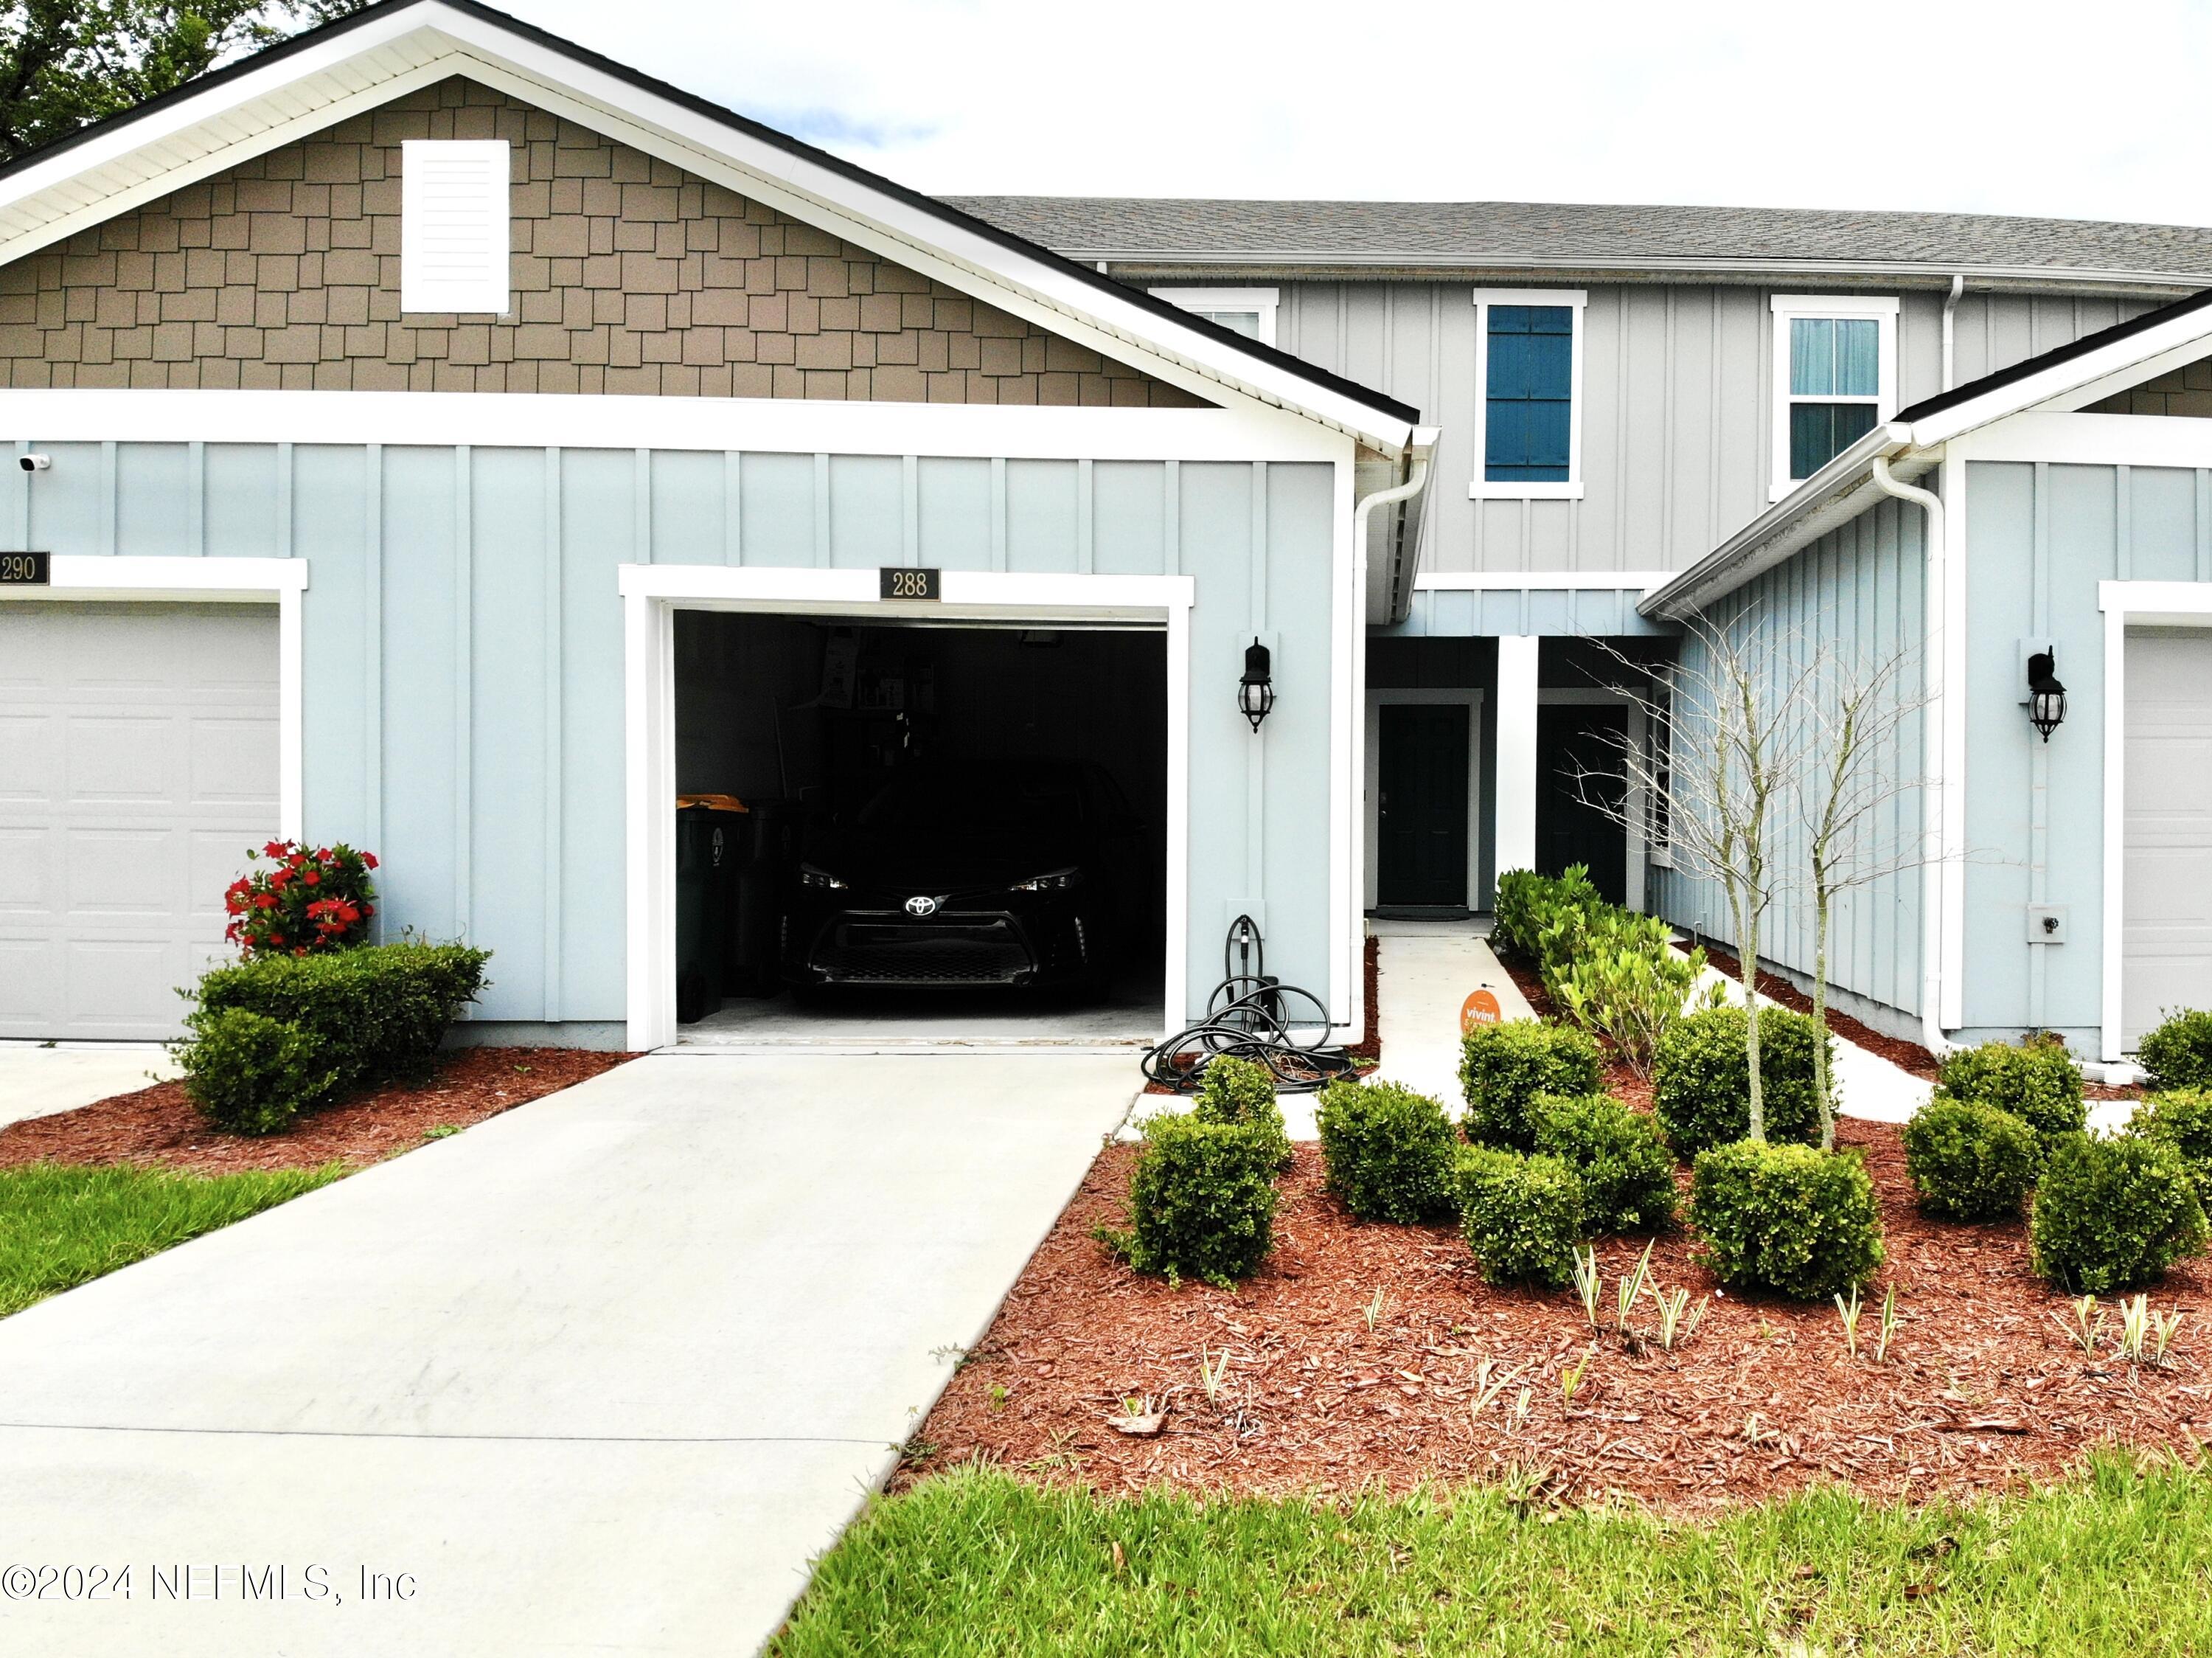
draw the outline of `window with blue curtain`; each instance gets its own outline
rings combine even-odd
[[[1880,392],[1879,323],[1873,318],[1790,318],[1790,479],[1805,479],[1872,429],[1877,417]]]
[[[1571,307],[1495,304],[1487,308],[1485,479],[1493,482],[1566,482],[1569,479],[1574,314]]]

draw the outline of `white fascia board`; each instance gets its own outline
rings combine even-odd
[[[1905,425],[1907,442],[1915,448],[1933,448],[2008,417],[2035,410],[2064,411],[2069,405],[2094,401],[2112,390],[2212,352],[2212,309],[2198,309],[2041,370]]]
[[[501,448],[647,448],[774,453],[1112,460],[1334,462],[1347,457],[1351,439],[1340,432],[1250,404],[1224,409],[1167,410],[556,393],[100,389],[0,389],[0,431],[21,442],[164,442],[429,444]]]
[[[1913,446],[1899,422],[1875,426],[1785,497],[1753,519],[1711,552],[1645,597],[1638,608],[1644,616],[1678,619],[1751,580],[1885,497],[1870,474],[1876,454],[1890,460],[1893,474],[1910,482],[1936,465],[1942,457]]]

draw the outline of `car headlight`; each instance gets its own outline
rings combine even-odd
[[[813,865],[801,865],[800,882],[803,887],[818,888],[841,890],[848,888],[848,884]]]
[[[1037,892],[1066,890],[1079,886],[1083,879],[1081,870],[1071,868],[1048,873],[1014,883],[1012,890],[1023,892]]]

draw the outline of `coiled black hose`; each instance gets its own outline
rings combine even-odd
[[[1291,1009],[1300,1004],[1312,1009],[1312,1024],[1325,1036],[1328,1024],[1328,1010],[1320,998],[1303,988],[1280,983],[1265,974],[1263,939],[1249,916],[1239,916],[1224,939],[1223,978],[1210,995],[1206,1019],[1147,1051],[1140,1063],[1146,1080],[1181,1094],[1197,1091],[1206,1070],[1216,1058],[1228,1057],[1266,1065],[1281,1092],[1309,1093],[1352,1072],[1355,1063],[1344,1047],[1319,1039],[1300,1044],[1291,1034]]]

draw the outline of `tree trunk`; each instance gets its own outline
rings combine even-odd
[[[1815,1090],[1823,1151],[1834,1151],[1835,1126],[1826,1020],[1826,947],[1830,915],[1830,895],[1823,884],[1816,891],[1816,938],[1813,995],[1815,1047],[1814,1058]]]
[[[1761,1029],[1757,979],[1759,922],[1756,906],[1749,905],[1741,941],[1741,976],[1745,992],[1747,1018],[1747,1057],[1748,1076],[1748,1097],[1749,1140],[1764,1144],[1766,1139],[1763,1096],[1761,1058]]]

